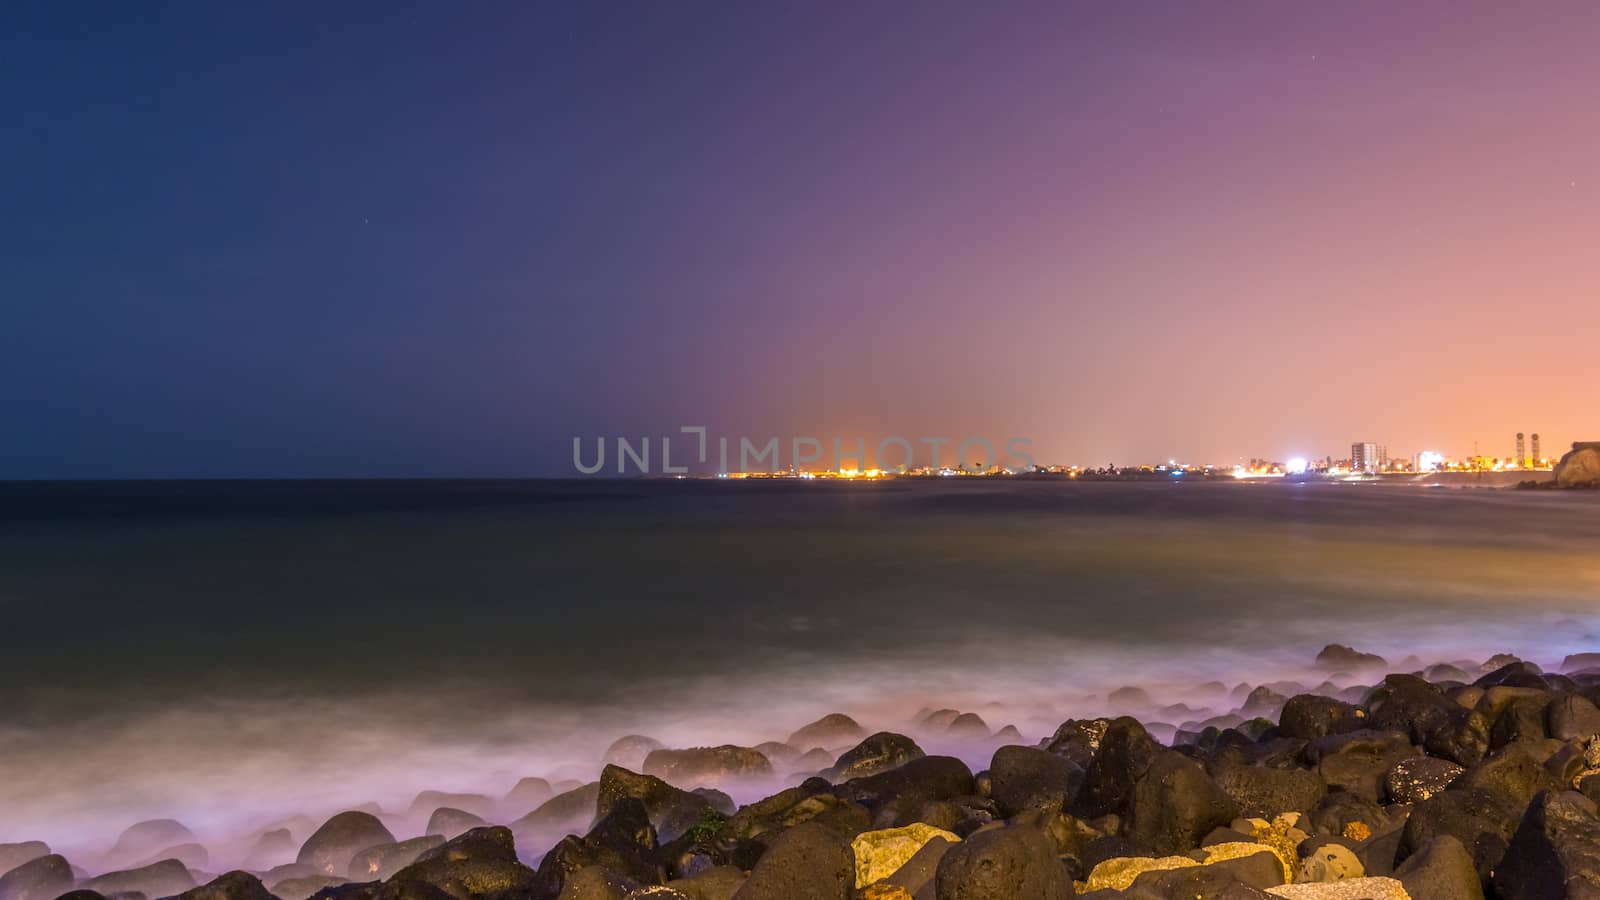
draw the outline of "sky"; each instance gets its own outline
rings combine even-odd
[[[1083,464],[1347,456],[1352,442],[1510,457],[1515,432],[1541,432],[1547,452],[1600,434],[1592,385],[1600,227],[1600,6],[1578,2],[1133,2],[784,4],[750,3],[8,3],[0,20],[0,478],[560,476],[573,474],[572,438],[664,436],[697,424],[714,436],[860,438],[1026,438],[1037,462]]]

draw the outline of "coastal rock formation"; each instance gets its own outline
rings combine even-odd
[[[1574,442],[1571,451],[1564,455],[1555,468],[1554,473],[1554,480],[1560,487],[1587,487],[1600,486],[1600,442]]]
[[[297,857],[297,863],[310,866],[325,875],[340,876],[346,872],[355,854],[371,847],[395,842],[395,836],[372,814],[360,811],[347,811],[335,815],[324,823],[302,846]]]
[[[35,858],[0,875],[0,900],[51,900],[71,889],[74,881],[74,874],[70,865],[65,858],[56,853]]]

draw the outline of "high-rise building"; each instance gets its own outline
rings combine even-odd
[[[1516,435],[1516,452],[1515,456],[1516,464],[1520,467],[1526,467],[1528,458],[1526,452],[1524,433],[1518,432]]]
[[[1351,459],[1351,467],[1353,472],[1363,472],[1369,474],[1376,474],[1380,469],[1382,464],[1379,446],[1374,442],[1359,442],[1352,444]]]
[[[1534,465],[1540,464],[1542,460],[1540,441],[1540,435],[1534,432],[1531,436],[1531,458]]]

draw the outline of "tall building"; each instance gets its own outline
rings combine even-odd
[[[1520,467],[1526,467],[1528,458],[1526,452],[1524,433],[1518,432],[1516,435],[1516,452],[1515,456],[1516,464]]]
[[[1380,469],[1382,464],[1379,446],[1374,442],[1359,442],[1352,444],[1351,457],[1351,467],[1353,472],[1363,472],[1369,474],[1376,474]]]
[[[1540,437],[1538,433],[1531,434],[1531,458],[1534,465],[1539,465],[1543,458],[1541,454]]]

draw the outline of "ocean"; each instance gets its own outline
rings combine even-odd
[[[92,855],[138,819],[172,817],[225,845],[273,822],[369,803],[400,810],[422,789],[503,793],[522,776],[592,780],[606,745],[623,734],[644,733],[677,747],[776,740],[824,713],[843,711],[874,728],[904,727],[919,710],[944,707],[977,712],[992,726],[1013,725],[1032,743],[1069,716],[1105,712],[1110,689],[1136,684],[1168,703],[1194,699],[1195,685],[1317,678],[1310,663],[1321,646],[1337,642],[1388,657],[1396,670],[1508,652],[1551,666],[1571,652],[1600,649],[1600,508],[1597,495],[1380,484],[1114,483],[956,479],[865,483],[671,481],[0,483],[0,841],[37,839]]]

